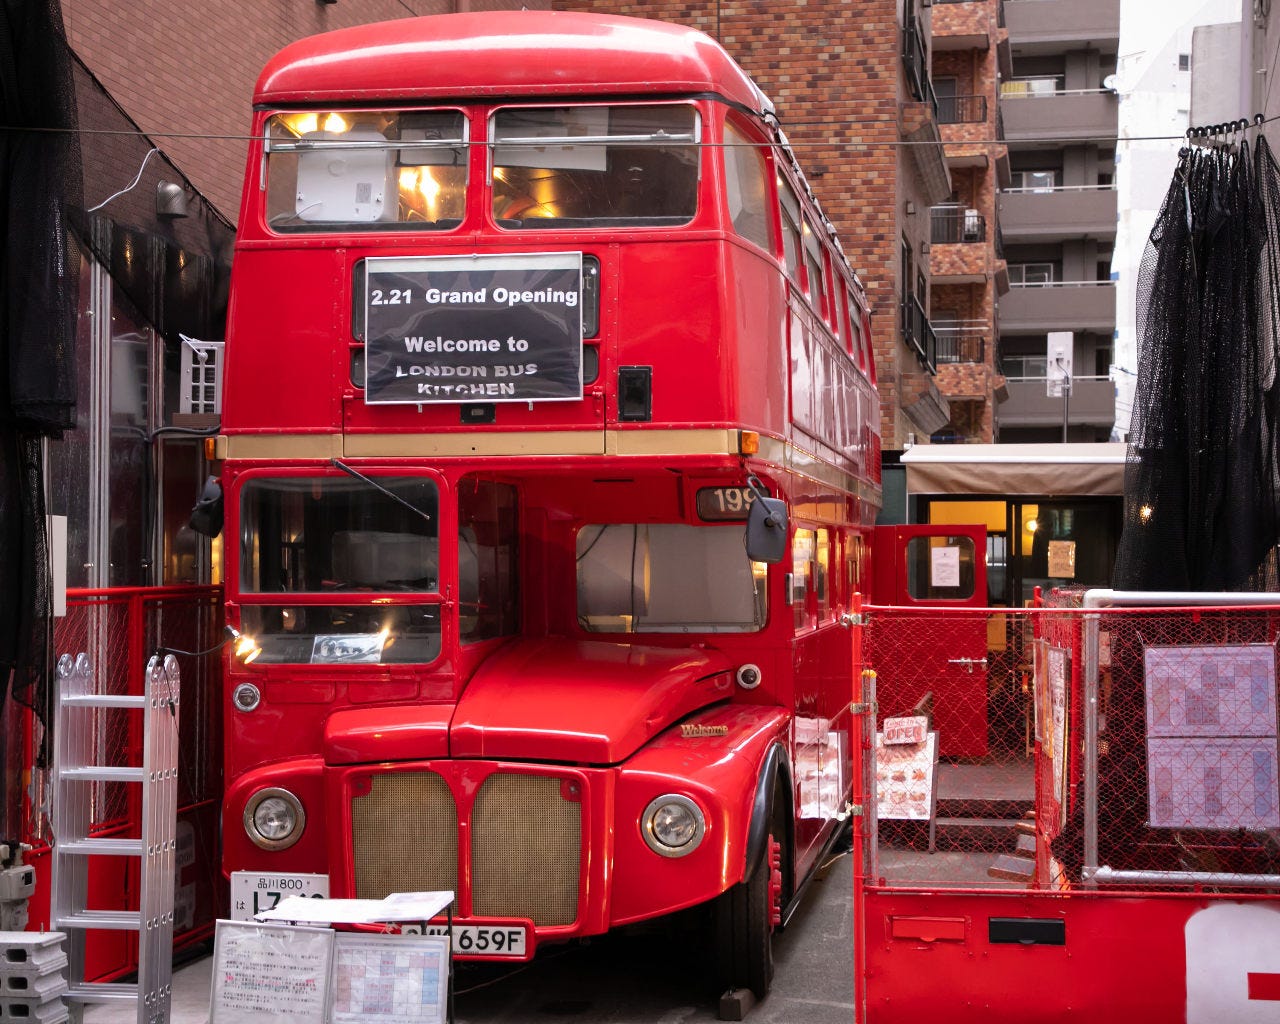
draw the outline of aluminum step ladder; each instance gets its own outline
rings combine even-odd
[[[53,928],[67,933],[69,987],[64,997],[70,1010],[72,1024],[80,1024],[86,1004],[136,1002],[138,1024],[168,1024],[170,1019],[176,835],[179,684],[180,673],[174,655],[153,656],[147,666],[141,695],[101,693],[90,657],[83,652],[74,658],[64,653],[58,663],[55,733],[51,915]],[[139,932],[137,983],[85,983],[86,933],[98,930],[135,930]],[[93,813],[93,787],[107,782],[140,785],[141,820],[138,838],[103,838],[90,836]],[[90,909],[89,860],[95,857],[135,857],[139,859],[139,907],[135,910]],[[103,717],[122,710],[141,714],[142,765],[108,765],[102,734]]]

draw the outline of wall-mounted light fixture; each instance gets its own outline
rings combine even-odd
[[[915,205],[913,201],[907,200],[905,204],[905,213],[908,215],[914,215],[916,211]]]
[[[176,218],[188,216],[188,206],[187,195],[182,184],[162,180],[157,183],[156,213],[159,217]]]

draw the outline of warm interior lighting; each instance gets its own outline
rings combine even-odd
[[[1029,532],[1034,533],[1038,527],[1038,521],[1033,518],[1027,521],[1026,528]]]
[[[340,115],[336,113],[329,113],[325,118],[323,122],[323,131],[334,133],[342,133],[348,131],[351,126],[349,122]]]
[[[1153,513],[1152,507],[1148,505],[1143,505],[1139,511],[1140,518],[1144,523],[1150,520]]]

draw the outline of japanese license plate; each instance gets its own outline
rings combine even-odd
[[[230,916],[232,920],[252,920],[256,914],[272,909],[286,896],[299,895],[326,899],[329,894],[329,879],[328,874],[232,872],[230,888],[231,903]]]
[[[453,924],[455,954],[462,956],[528,959],[530,955],[527,927],[522,924],[476,925],[463,925]],[[427,935],[448,935],[449,925],[431,924],[426,929]]]

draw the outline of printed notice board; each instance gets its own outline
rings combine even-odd
[[[1154,646],[1144,649],[1149,802],[1149,823],[1152,827],[1266,830],[1280,828],[1280,765],[1276,721],[1276,653],[1269,643],[1213,646]]]
[[[576,400],[582,398],[582,253],[574,252],[455,257],[366,258],[365,294],[366,402],[372,404],[481,403]]]
[[[326,1024],[334,935],[331,930],[224,920],[216,923],[209,1024]]]
[[[445,1020],[448,988],[448,938],[443,936],[383,936],[341,932],[336,939],[334,958],[334,987],[330,1024],[440,1024]]]

